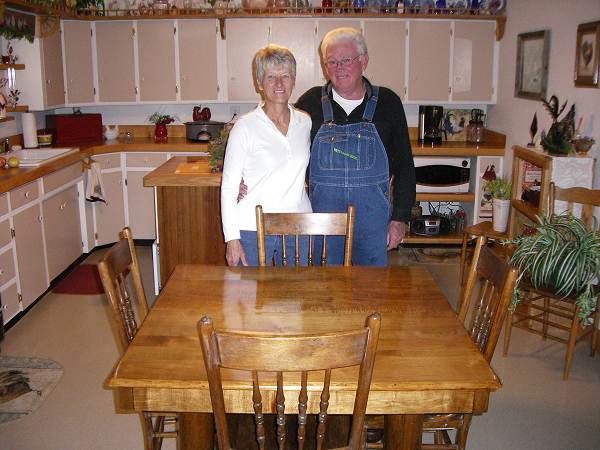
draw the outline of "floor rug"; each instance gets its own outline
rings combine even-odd
[[[461,250],[453,248],[444,248],[429,247],[425,248],[415,248],[415,256],[418,263],[437,264],[456,264],[460,262],[460,256]]]
[[[22,357],[0,356],[0,424],[18,419],[36,410],[59,382],[63,372],[62,367],[54,361],[46,359]]]
[[[104,292],[96,264],[81,264],[73,270],[53,288],[53,293],[83,295],[92,295],[105,293]]]

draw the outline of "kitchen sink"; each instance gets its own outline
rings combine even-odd
[[[78,151],[78,148],[74,147],[70,147],[68,148],[59,148],[37,149],[23,149],[1,154],[1,156],[7,159],[12,156],[16,157],[19,161],[20,167],[36,167],[49,162],[66,155]]]

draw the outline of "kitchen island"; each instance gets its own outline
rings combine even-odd
[[[220,195],[221,173],[210,173],[207,156],[176,156],[143,177],[144,187],[154,187],[160,271],[160,286],[164,286],[176,265],[181,263],[220,265],[225,265],[225,248],[221,224]],[[187,163],[187,173],[177,173],[179,167],[184,167]],[[198,162],[195,168],[188,164]]]

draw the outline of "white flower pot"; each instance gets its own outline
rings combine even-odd
[[[493,230],[497,232],[505,232],[507,228],[510,204],[510,200],[496,199],[495,197],[492,202],[493,216]]]

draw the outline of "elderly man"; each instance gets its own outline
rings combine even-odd
[[[387,265],[387,250],[398,247],[406,232],[406,223],[410,218],[411,208],[415,201],[415,173],[405,114],[401,100],[392,90],[372,85],[363,75],[369,60],[366,43],[360,31],[350,28],[338,28],[327,33],[321,44],[322,59],[330,81],[325,86],[312,88],[299,99],[295,106],[310,114],[312,121],[311,139],[312,143],[309,170],[309,194],[314,212],[344,212],[351,203],[355,207],[356,215],[353,248],[353,265]],[[328,238],[328,263],[341,264],[343,256],[343,244],[341,239],[334,242]],[[393,204],[390,212],[390,179],[393,175]]]

